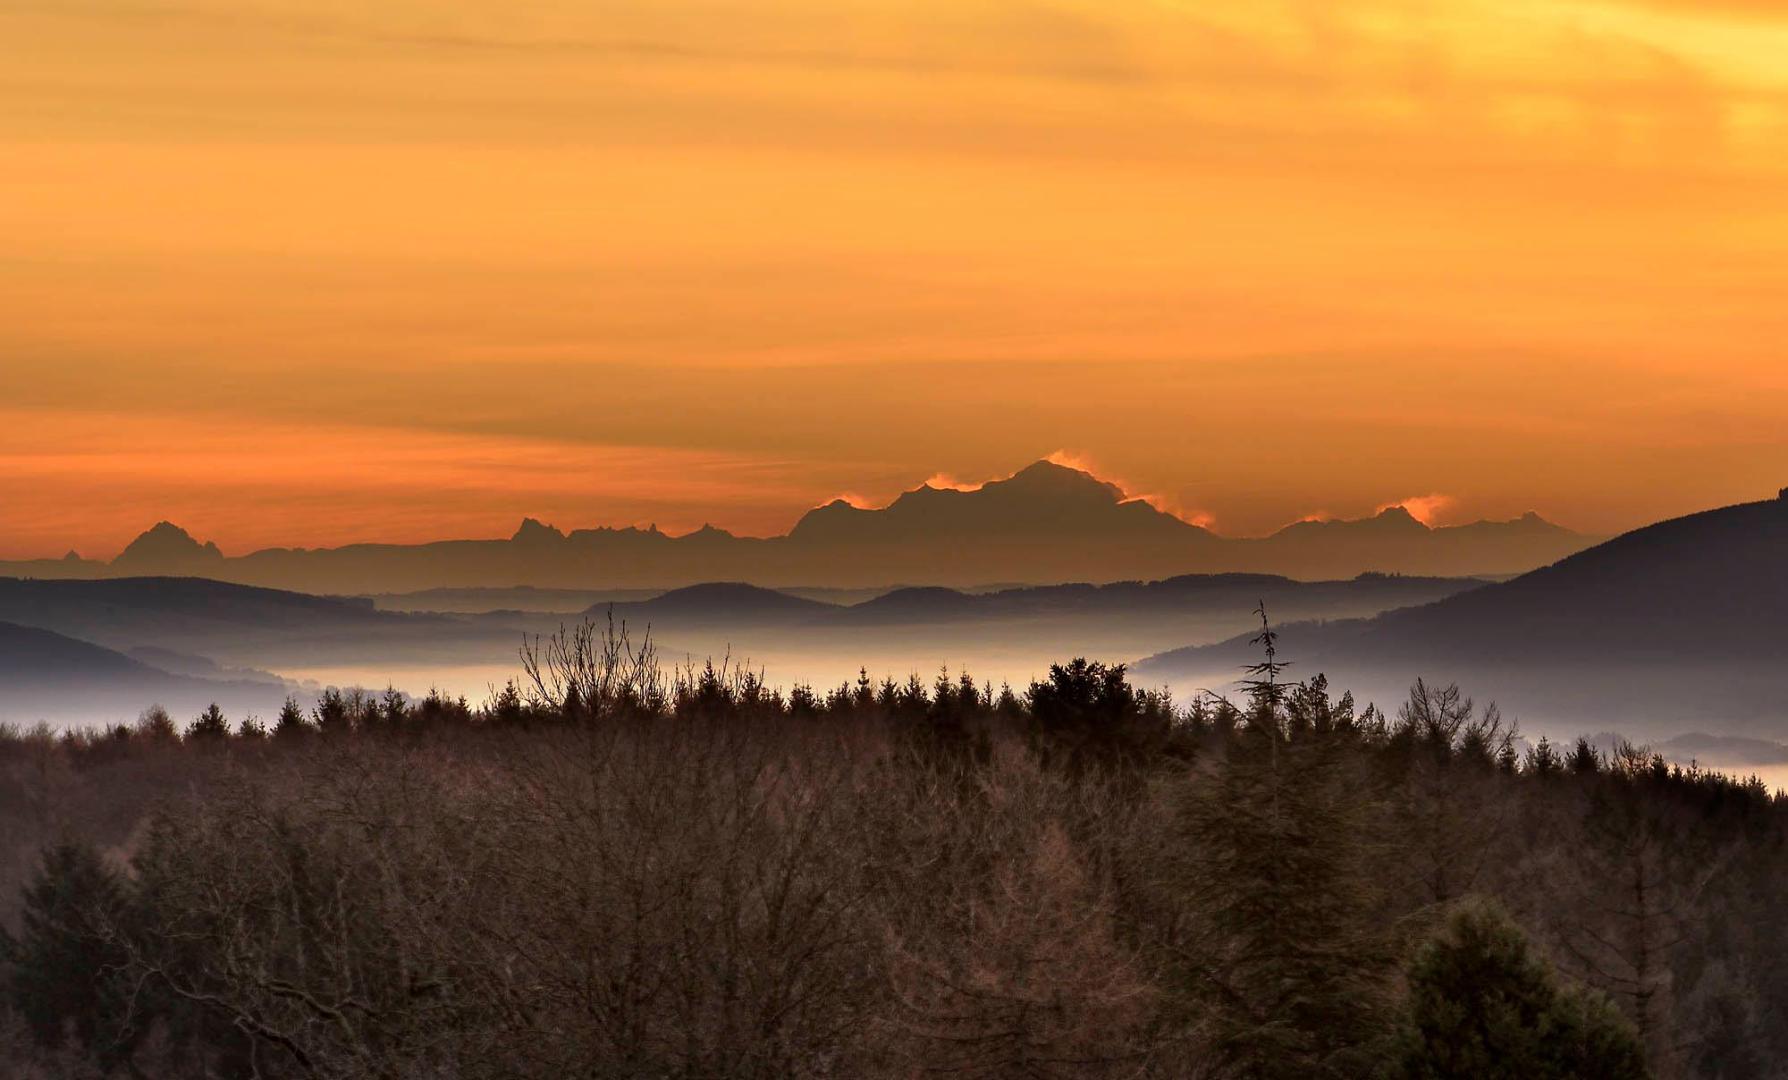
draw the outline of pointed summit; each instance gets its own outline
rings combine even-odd
[[[1398,504],[1386,508],[1378,513],[1371,521],[1378,525],[1389,528],[1407,528],[1428,531],[1429,527],[1416,518],[1404,505]]]
[[[511,542],[522,543],[557,542],[566,539],[565,534],[556,528],[531,517],[526,517],[511,538]]]
[[[112,563],[113,568],[143,574],[161,574],[184,573],[221,561],[224,556],[213,542],[201,544],[183,529],[167,521],[161,521],[131,542]]]
[[[1093,498],[1101,501],[1122,502],[1126,497],[1125,492],[1118,486],[1103,480],[1089,472],[1047,460],[1039,460],[1004,480],[990,481],[985,487],[1050,497],[1070,497]]]
[[[735,538],[734,534],[727,530],[719,528],[710,523],[704,523],[699,529],[679,536],[679,540],[715,543],[730,540]]]

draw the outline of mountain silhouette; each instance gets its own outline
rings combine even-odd
[[[1024,543],[1082,538],[1110,541],[1195,543],[1213,537],[1205,530],[1125,495],[1122,489],[1087,472],[1040,460],[1006,479],[992,481],[970,491],[924,485],[901,495],[884,509],[860,509],[840,500],[809,512],[794,526],[789,539],[802,543],[911,544],[941,536],[1012,539]]]
[[[1509,575],[1545,565],[1593,541],[1535,517],[1431,529],[1398,507],[1360,521],[1298,523],[1265,538],[1228,539],[1162,510],[1085,471],[1042,461],[969,491],[921,485],[877,510],[836,500],[807,512],[784,537],[746,538],[710,526],[676,537],[652,527],[563,530],[530,517],[507,539],[441,541],[416,545],[356,544],[330,549],[271,548],[231,558],[164,521],[138,538],[108,567],[89,562],[0,564],[0,571],[46,577],[185,575],[317,593],[387,593],[446,588],[667,588],[723,580],[770,586],[861,588],[896,583],[961,587],[1005,583],[1158,579],[1186,573],[1265,572],[1309,580],[1344,579],[1372,570],[1431,576]]]
[[[147,572],[162,574],[181,573],[214,569],[225,557],[214,543],[200,543],[183,529],[167,521],[161,521],[131,542],[112,563],[114,569],[126,573]]]
[[[1759,730],[1779,733],[1784,725],[1769,700],[1751,700],[1763,675],[1779,666],[1781,641],[1788,640],[1788,497],[1696,513],[1636,530],[1518,578],[1368,619],[1280,626],[1282,650],[1306,673],[1325,671],[1338,681],[1394,673],[1403,681],[1420,674],[1454,680],[1506,698],[1505,687],[1541,711],[1561,712],[1568,703],[1593,720],[1597,711],[1660,718],[1674,710],[1685,722],[1709,712],[1767,725]],[[1216,645],[1181,649],[1146,658],[1137,665],[1139,674],[1173,680],[1231,670],[1254,657],[1247,637]]]

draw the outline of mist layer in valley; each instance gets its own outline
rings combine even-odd
[[[585,620],[623,627],[637,640],[650,636],[669,664],[748,667],[774,686],[832,688],[866,674],[875,680],[968,673],[982,683],[1020,688],[1075,655],[1128,665],[1137,681],[1188,698],[1203,691],[1233,692],[1238,670],[1256,658],[1250,640],[1261,606],[1277,625],[1295,678],[1321,673],[1365,702],[1396,703],[1417,677],[1497,702],[1532,735],[1606,732],[1671,747],[1676,756],[1732,768],[1777,769],[1788,722],[1771,687],[1788,626],[1788,497],[1691,515],[1638,530],[1505,580],[1375,573],[1313,582],[1282,574],[1204,573],[1090,584],[875,587],[822,581],[797,588],[715,580],[678,588],[453,584],[450,567],[417,591],[391,588],[354,596],[322,595],[186,576],[116,576],[142,555],[119,559],[94,578],[0,578],[0,720],[68,725],[127,723],[152,701],[187,716],[215,700],[236,715],[272,713],[289,694],[307,700],[326,686],[394,687],[416,696],[433,690],[479,703],[520,672],[521,647]],[[1059,515],[1097,506],[1131,519],[1135,505],[1085,474],[1050,466],[1005,481],[1017,489],[949,493],[1021,501],[1032,516],[1004,542],[989,541],[973,510],[948,533],[962,550],[1010,554],[1014,536],[1037,535],[1039,506]],[[1381,553],[1348,558],[1396,564],[1409,525],[1380,519]],[[904,528],[894,507],[851,518],[879,537]],[[911,566],[867,560],[855,573],[864,580],[894,578]],[[1119,550],[1124,532],[1096,532],[1088,550]],[[502,545],[540,543],[547,562],[561,541],[525,535]],[[1343,549],[1355,533],[1331,529],[1319,535]],[[428,549],[392,549],[379,558],[423,558]],[[234,565],[207,548],[207,566]]]
[[[664,660],[674,664],[747,665],[775,685],[831,686],[856,679],[864,668],[876,679],[934,675],[940,667],[1021,688],[1065,656],[1086,654],[1121,663],[1172,642],[1218,642],[1247,627],[1251,609],[1264,599],[1291,617],[1318,619],[1362,617],[1476,588],[1478,581],[1369,575],[1346,581],[1310,583],[1263,575],[1218,575],[1097,586],[1078,584],[968,592],[935,587],[897,589],[862,597],[833,590],[781,591],[734,583],[700,585],[631,599],[602,599],[581,608],[466,610],[466,594],[451,595],[462,611],[389,610],[434,599],[320,597],[190,578],[134,578],[93,581],[0,580],[0,620],[40,652],[66,652],[67,663],[14,665],[4,674],[12,690],[0,703],[0,718],[15,722],[110,723],[130,719],[151,699],[181,713],[201,708],[215,698],[240,710],[269,712],[289,693],[304,695],[326,686],[396,687],[417,696],[432,689],[478,702],[519,673],[521,646],[584,620],[624,628],[638,640],[650,635]]]

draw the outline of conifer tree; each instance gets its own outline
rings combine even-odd
[[[1677,1028],[1678,1000],[1691,992],[1699,966],[1689,962],[1709,928],[1696,916],[1698,895],[1726,868],[1734,849],[1732,840],[1697,837],[1669,807],[1668,773],[1660,773],[1658,756],[1622,744],[1609,764],[1608,772],[1587,803],[1574,856],[1578,873],[1573,904],[1565,911],[1563,940],[1569,959],[1586,980],[1622,1004],[1633,1021],[1654,1068],[1672,1076],[1682,1039]]]
[[[1541,777],[1549,777],[1557,774],[1562,766],[1559,756],[1546,737],[1542,737],[1529,751],[1526,758],[1525,767],[1530,774]]]
[[[1380,1033],[1388,955],[1372,922],[1374,899],[1362,852],[1368,804],[1341,751],[1350,735],[1343,729],[1288,738],[1287,702],[1294,690],[1281,680],[1286,667],[1277,657],[1277,637],[1261,610],[1265,661],[1248,668],[1249,707],[1213,774],[1187,783],[1179,811],[1189,844],[1175,878],[1186,918],[1199,928],[1187,952],[1197,960],[1183,975],[1209,1011],[1221,1075],[1256,1078],[1356,1077],[1369,1068]],[[1306,699],[1302,707],[1316,714],[1330,710]]]
[[[1597,992],[1563,984],[1550,966],[1532,952],[1524,935],[1496,905],[1473,899],[1457,906],[1439,933],[1420,950],[1409,971],[1407,1000],[1388,1074],[1391,1080],[1639,1080],[1648,1076],[1637,1035],[1618,1009]]]
[[[185,735],[188,740],[205,742],[220,741],[229,735],[229,724],[218,705],[214,701],[189,726]]]
[[[1587,738],[1579,737],[1566,764],[1570,772],[1577,775],[1593,775],[1599,772],[1602,766],[1601,756]]]
[[[67,841],[45,850],[35,878],[24,888],[20,935],[15,941],[0,936],[0,959],[5,959],[5,993],[40,1045],[54,1046],[69,1034],[107,1069],[120,1062],[129,1054],[132,1035],[123,1025],[128,1009],[128,989],[123,978],[124,957],[116,935],[128,912],[123,883],[89,844]]]
[[[405,695],[390,685],[378,701],[376,708],[368,708],[367,715],[377,715],[378,723],[387,730],[400,730],[409,718],[409,704]]]
[[[326,734],[341,734],[351,729],[353,718],[349,702],[339,690],[332,687],[325,690],[314,708],[314,717],[317,727]]]
[[[276,717],[272,731],[272,735],[277,738],[286,739],[301,737],[311,729],[302,709],[294,697],[288,696]]]

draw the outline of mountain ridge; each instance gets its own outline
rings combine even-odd
[[[1692,513],[1641,527],[1516,578],[1364,619],[1292,623],[1279,627],[1283,655],[1297,661],[1299,673],[1323,671],[1342,684],[1383,673],[1406,682],[1420,674],[1516,701],[1540,713],[1605,709],[1609,721],[1621,721],[1623,710],[1678,711],[1685,717],[1722,709],[1756,723],[1780,724],[1763,689],[1788,637],[1788,496]],[[1135,665],[1140,674],[1173,680],[1233,671],[1255,652],[1246,635],[1213,645],[1184,647],[1145,657]],[[1781,726],[1761,730],[1781,736]]]
[[[0,695],[0,722],[25,723],[42,720],[118,723],[131,720],[151,704],[161,704],[177,715],[191,714],[214,701],[234,712],[257,711],[269,716],[287,692],[284,684],[240,679],[207,679],[172,673],[108,648],[44,628],[0,621],[0,684],[7,691]]]
[[[1370,570],[1453,577],[1515,574],[1551,562],[1594,541],[1530,514],[1511,521],[1431,528],[1399,506],[1357,521],[1298,522],[1262,538],[1229,538],[1173,515],[1084,470],[1040,460],[1006,477],[967,490],[922,484],[875,510],[837,499],[810,510],[780,537],[743,537],[709,525],[682,535],[632,527],[564,530],[530,516],[506,539],[447,539],[418,544],[353,543],[333,548],[267,548],[232,557],[167,522],[158,523],[107,565],[87,561],[18,564],[17,570],[55,577],[111,577],[129,574],[198,574],[224,581],[319,593],[351,594],[456,587],[675,587],[725,579],[767,586],[866,587],[894,582],[961,587],[996,581],[1042,584],[1062,581],[1156,579],[1187,573],[1270,572],[1307,580],[1345,578]]]

